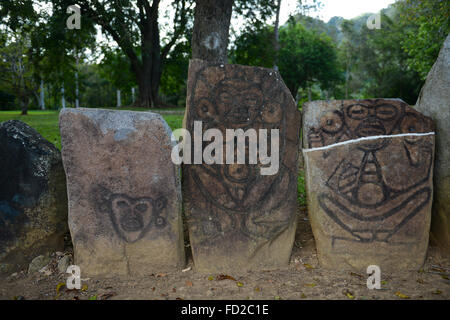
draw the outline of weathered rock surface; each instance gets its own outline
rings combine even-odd
[[[227,141],[226,129],[242,129],[245,133],[249,129],[268,129],[267,145],[270,151],[271,135],[272,129],[279,129],[279,144],[271,150],[279,149],[279,170],[270,175],[261,175],[263,166],[259,160],[256,164],[249,164],[249,150],[247,149],[245,164],[195,164],[183,166],[185,207],[195,268],[201,272],[224,272],[279,268],[288,265],[296,229],[297,196],[297,164],[301,116],[290,93],[278,73],[268,69],[234,65],[211,64],[200,60],[191,60],[189,70],[187,105],[185,121],[186,129],[193,135],[195,121],[202,121],[203,131],[210,129],[218,129],[224,137],[223,144]],[[225,158],[226,149],[223,145],[223,154]],[[193,158],[195,153],[192,149]]]
[[[70,256],[66,255],[63,255],[58,262],[57,267],[57,268],[60,273],[66,273],[67,270],[70,265]]]
[[[74,264],[80,266],[82,275],[97,276],[134,275],[146,275],[158,272],[174,270],[185,264],[181,216],[181,193],[179,170],[171,160],[171,130],[161,116],[150,112],[137,112],[79,108],[63,110],[60,115],[60,125],[63,161],[67,176],[69,207],[69,226],[74,247]]]
[[[67,202],[65,176],[59,150],[32,128],[20,121],[13,120],[0,123],[0,250],[0,272],[9,272],[27,267],[31,260],[38,255],[64,249],[64,234],[67,230]]]
[[[40,255],[33,259],[29,265],[28,270],[28,274],[36,273],[46,266],[50,261],[50,257],[47,255]]]
[[[424,116],[408,106],[403,101],[394,99],[373,99],[369,100],[319,101],[304,104],[303,130],[308,210],[317,248],[319,261],[323,267],[337,269],[355,269],[364,273],[368,265],[379,265],[382,271],[391,271],[420,269],[424,261],[428,244],[431,215],[434,144],[434,125],[431,119]]]
[[[430,239],[432,243],[436,244],[448,251],[450,250],[450,34],[446,40],[437,60],[428,75],[427,79],[416,104],[415,109],[432,118],[436,123],[436,155],[434,173],[434,187],[433,210]]]

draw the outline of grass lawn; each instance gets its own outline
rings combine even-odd
[[[28,115],[24,116],[20,115],[21,111],[17,110],[18,111],[0,111],[0,122],[11,120],[19,120],[26,123],[35,129],[45,138],[57,146],[58,149],[61,149],[61,143],[58,122],[59,111],[41,111],[33,110],[28,112]],[[173,129],[181,128],[183,117],[182,115],[162,115],[170,127]],[[143,111],[143,109],[136,109],[136,111]]]
[[[59,149],[61,149],[61,142],[58,123],[58,111],[41,111],[33,110],[28,112],[28,115],[24,116],[20,115],[21,111],[17,110],[15,111],[0,111],[0,122],[11,120],[19,120],[26,123],[35,129],[45,138],[54,144]],[[306,195],[304,177],[304,172],[300,170],[298,177],[298,201],[300,206],[303,207],[306,205]],[[182,127],[183,115],[173,114],[168,115],[163,115],[163,117],[171,128],[174,130]],[[145,109],[134,108],[133,111],[144,111]],[[177,109],[173,111],[182,111],[185,109]]]

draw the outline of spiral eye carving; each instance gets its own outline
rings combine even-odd
[[[335,112],[329,112],[324,115],[321,119],[320,122],[320,126],[324,132],[331,134],[334,134],[338,132],[342,129],[344,122],[342,113],[338,111],[333,111]]]

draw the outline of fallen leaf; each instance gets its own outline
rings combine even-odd
[[[431,293],[437,295],[443,294],[442,293],[442,291],[441,290],[437,290]]]
[[[395,295],[402,299],[410,299],[410,297],[398,291],[396,293],[395,291]]]
[[[156,288],[154,287],[152,287],[152,291],[155,291]]]
[[[66,285],[66,283],[62,282],[61,282],[57,284],[56,289],[56,295],[54,299],[57,299],[60,295],[60,289]]]
[[[307,297],[303,292],[301,295],[302,300],[303,299],[307,298]]]
[[[243,283],[239,282],[236,283],[238,287],[242,287],[245,285]]]
[[[255,287],[254,290],[256,292],[260,292],[261,290],[261,288],[257,287]]]
[[[108,293],[103,293],[98,295],[98,299],[101,300],[106,300],[116,295],[116,293],[114,292],[106,292]]]
[[[88,290],[88,286],[85,284],[84,284],[81,289],[81,291],[87,291]]]
[[[304,265],[306,269],[313,269],[315,268],[310,265],[306,263],[302,264]]]
[[[94,296],[89,297],[89,300],[97,300],[98,296],[97,298],[97,295],[92,295]]]
[[[191,270],[191,266],[189,266],[189,267],[182,270],[182,272],[186,272]]]
[[[279,296],[275,296],[274,299],[277,300],[281,300],[281,297]]]
[[[446,280],[450,280],[450,278],[448,276],[444,275],[441,276],[441,277]]]
[[[159,277],[164,277],[168,275],[164,273],[160,273],[156,275],[157,279]]]
[[[59,294],[61,288],[67,284],[63,282],[61,282],[57,284],[56,289],[56,293]]]
[[[383,285],[387,285],[388,282],[383,280],[384,281],[381,281],[382,286]]]
[[[348,297],[350,299],[354,299],[355,297],[352,292],[347,289],[345,289],[341,292]]]
[[[220,281],[223,280],[231,280],[236,281],[236,279],[231,276],[227,275],[225,275],[221,274],[223,275],[218,275],[216,278],[216,280]]]
[[[176,288],[173,288],[172,291],[173,292],[175,293],[176,292]]]
[[[210,281],[214,280],[214,277],[213,276],[209,276],[208,279]]]
[[[314,287],[317,285],[314,283],[308,283],[310,284],[305,284],[305,286],[310,287]]]
[[[190,280],[186,281],[186,286],[190,287],[194,286],[193,285],[192,281],[188,281]]]
[[[354,272],[350,272],[350,275],[355,276],[361,279],[364,277],[360,274]]]
[[[176,297],[175,301],[176,300],[184,300],[184,299],[180,297]]]

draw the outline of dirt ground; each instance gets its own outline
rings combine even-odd
[[[420,271],[397,274],[381,274],[382,289],[376,290],[369,290],[366,285],[368,275],[349,272],[324,270],[319,267],[311,228],[305,211],[299,211],[299,219],[296,239],[289,267],[282,270],[223,275],[214,274],[208,275],[195,273],[191,257],[185,270],[167,274],[157,274],[137,279],[82,279],[82,290],[69,290],[63,284],[69,275],[58,273],[56,268],[57,260],[56,254],[49,266],[53,273],[49,275],[41,273],[30,275],[23,271],[0,279],[0,299],[80,300],[149,299],[167,300],[174,299],[241,299],[275,300],[296,299],[343,299],[365,300],[392,299],[423,299],[450,300],[450,257],[434,247],[430,247],[425,265]],[[64,254],[72,255],[69,247]]]

